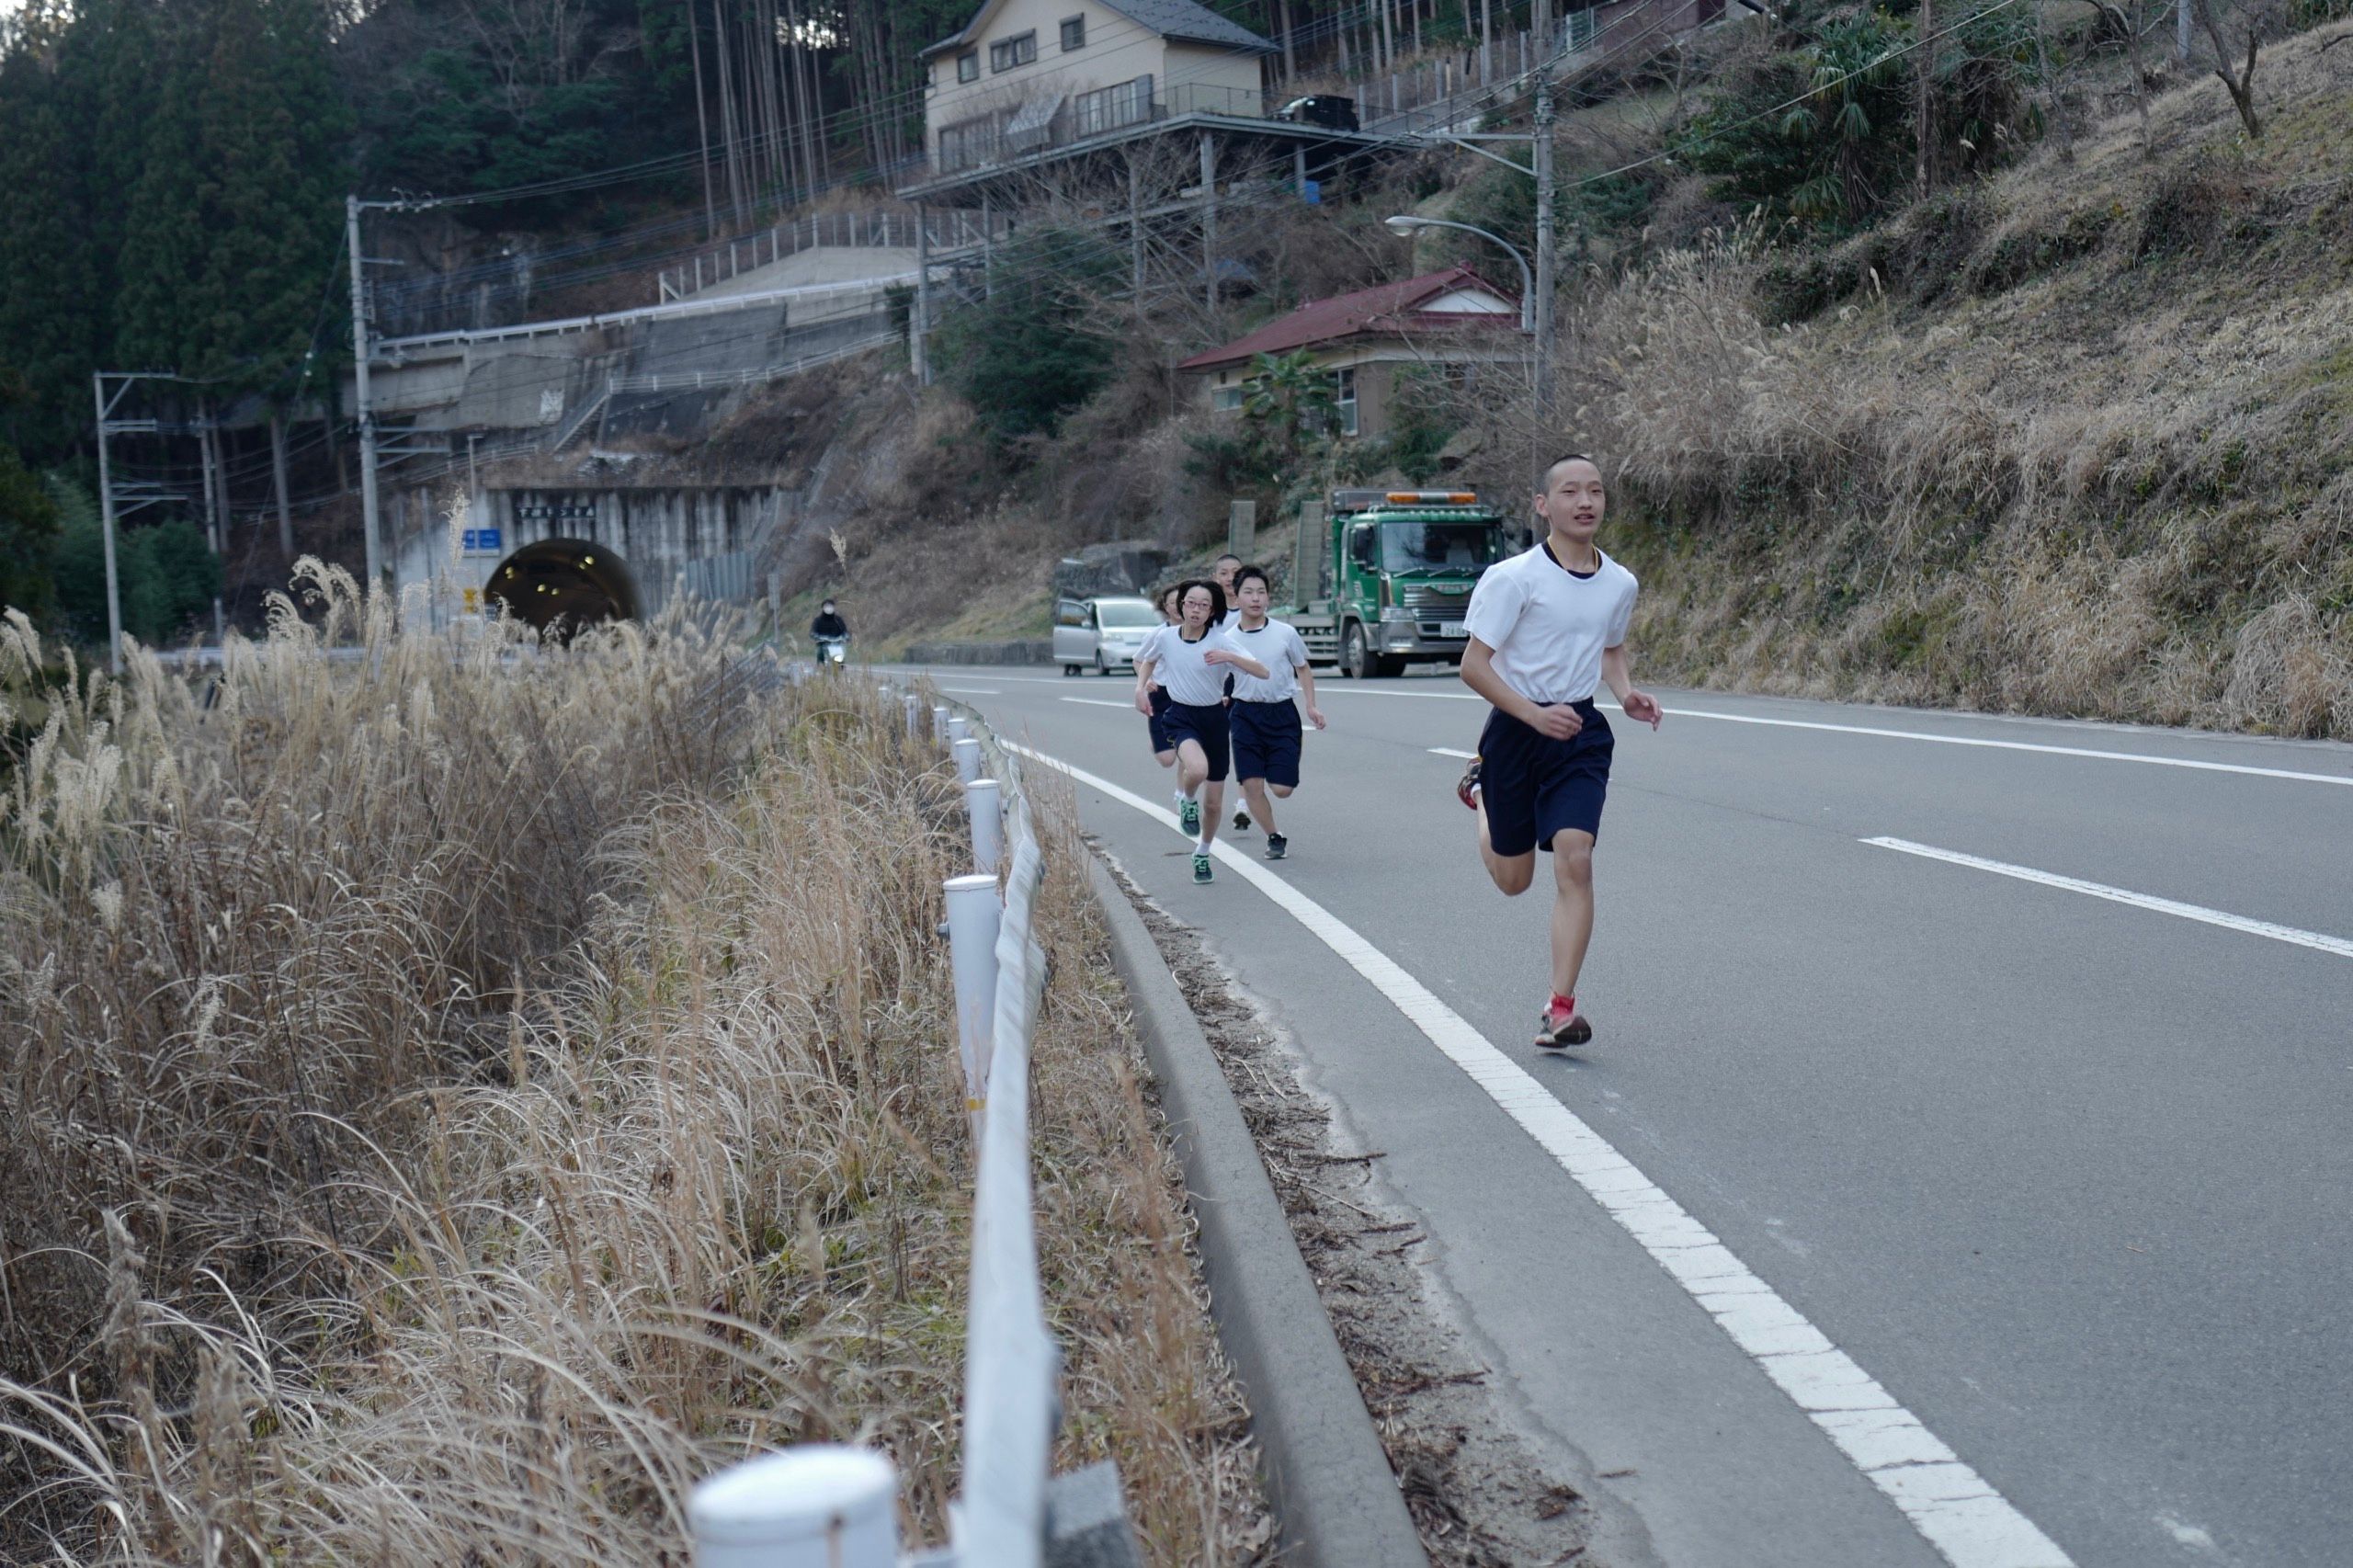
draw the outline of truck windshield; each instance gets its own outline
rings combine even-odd
[[[1096,608],[1099,626],[1105,629],[1125,629],[1146,628],[1159,624],[1159,617],[1147,603],[1098,603]]]
[[[1392,572],[1483,568],[1497,561],[1501,545],[1501,528],[1492,521],[1454,520],[1432,521],[1385,520],[1381,527],[1384,569]]]

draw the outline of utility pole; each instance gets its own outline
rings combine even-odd
[[[919,202],[916,209],[917,247],[917,275],[909,331],[910,358],[918,386],[927,386],[933,382],[928,355],[927,335],[930,315],[929,243],[927,208]]]
[[[2192,0],[2177,0],[2177,45],[2178,60],[2185,65],[2190,62],[2192,48]]]
[[[1206,309],[1213,314],[1217,305],[1216,255],[1217,208],[1216,194],[1216,147],[1211,132],[1204,131],[1199,133],[1199,153],[1202,197],[1203,254],[1203,275]]]
[[[371,356],[360,236],[361,200],[356,196],[347,196],[347,242],[349,259],[353,342],[355,354],[355,414],[359,432],[366,578],[370,595],[381,589],[376,432],[369,393],[369,363]]]
[[[120,672],[121,620],[116,544],[116,519],[108,441],[110,408],[105,387],[106,372],[93,373],[94,398],[97,413],[98,468],[101,500],[103,551],[109,634],[109,674],[119,676]]]
[[[1916,84],[1915,173],[1918,195],[1924,199],[1931,193],[1936,176],[1934,92],[1935,28],[1933,0],[1920,0],[1918,14],[1918,57]]]
[[[1553,328],[1556,257],[1552,82],[1549,31],[1547,51],[1541,61],[1535,86],[1533,122],[1532,164],[1536,186],[1536,253],[1533,309],[1532,376],[1536,414],[1540,428],[1547,437],[1552,434]],[[1540,10],[1550,14],[1547,0],[1535,0]]]

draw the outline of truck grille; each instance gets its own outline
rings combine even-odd
[[[1461,635],[1455,629],[1463,621],[1471,597],[1467,585],[1455,589],[1423,584],[1400,585],[1399,602],[1414,618],[1425,638]]]

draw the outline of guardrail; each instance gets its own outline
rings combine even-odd
[[[952,1512],[953,1541],[948,1548],[906,1559],[898,1542],[895,1468],[882,1453],[842,1445],[806,1444],[743,1462],[697,1485],[688,1505],[698,1568],[1046,1568],[1082,1562],[1114,1568],[1142,1563],[1120,1502],[1116,1471],[1108,1461],[1057,1478],[1050,1467],[1059,1409],[1060,1353],[1047,1326],[1038,1261],[1029,1123],[1030,1047],[1047,961],[1030,929],[1045,860],[1017,764],[968,719],[908,690],[899,694],[908,740],[947,748],[965,793],[976,870],[944,881],[961,1054],[978,1152],[968,1311],[961,1495]],[[806,665],[792,666],[795,685],[813,678]],[[984,749],[1002,777],[985,776]]]

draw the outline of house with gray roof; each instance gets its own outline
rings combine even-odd
[[[1280,51],[1269,40],[1191,0],[986,0],[962,30],[924,51],[926,141],[931,179],[951,178],[1033,156],[1049,149],[1081,146],[1160,121],[1204,115],[1259,119],[1268,113],[1263,62]]]

